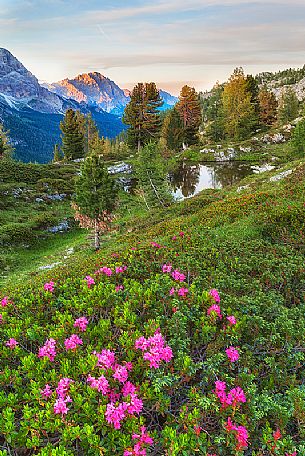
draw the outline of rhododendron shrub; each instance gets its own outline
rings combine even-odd
[[[292,346],[289,359],[284,356],[282,347],[274,331],[262,339],[275,318],[284,335],[286,344],[295,337],[283,315],[298,322],[298,337],[302,334],[303,320],[298,308],[292,306],[278,318],[278,307],[274,307],[272,298],[264,308],[271,312],[268,324],[262,320],[261,312],[249,311],[255,298],[254,290],[248,300],[238,294],[226,298],[226,275],[221,279],[222,289],[211,281],[216,279],[211,269],[205,282],[200,278],[202,257],[198,258],[191,268],[186,260],[187,248],[194,241],[186,234],[179,236],[180,227],[173,242],[171,232],[168,242],[149,243],[116,255],[102,256],[75,266],[74,272],[62,270],[35,280],[35,284],[9,290],[2,294],[0,337],[1,350],[0,367],[0,445],[16,456],[81,455],[164,455],[258,456],[267,451],[281,456],[302,454],[302,429],[297,425],[302,420],[305,397],[301,384],[302,351],[297,351],[301,344]],[[268,350],[270,344],[281,367],[281,375],[276,375],[276,365]],[[293,378],[287,376],[288,368],[293,371]],[[45,291],[44,284],[54,284]]]

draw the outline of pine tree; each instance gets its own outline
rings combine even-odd
[[[190,145],[196,143],[197,139],[198,130],[201,123],[201,109],[199,99],[199,97],[194,88],[185,85],[181,90],[178,103],[176,104],[176,108],[179,113],[183,123],[183,141],[186,145]]]
[[[56,163],[60,162],[62,160],[63,156],[61,152],[60,148],[58,144],[55,144],[53,152],[53,162]]]
[[[266,126],[270,126],[274,124],[277,118],[277,111],[278,103],[275,96],[273,92],[269,91],[264,87],[259,93],[260,120],[262,124]]]
[[[123,119],[124,123],[129,126],[128,133],[127,131],[128,144],[133,148],[137,148],[138,150],[150,141],[158,139],[161,127],[160,114],[160,108],[163,103],[158,90],[154,83],[139,83],[134,87],[129,104],[125,108]]]
[[[201,107],[203,115],[203,127],[208,138],[213,142],[217,142],[225,138],[225,132],[223,114],[223,109],[222,96],[224,87],[217,82],[211,91],[211,95],[207,96],[201,95]]]
[[[167,111],[164,118],[160,136],[160,145],[164,152],[178,152],[182,147],[183,139],[183,135],[184,131],[181,117],[177,109],[173,108],[173,109]]]
[[[297,118],[299,110],[299,102],[295,92],[291,88],[287,88],[282,94],[279,101],[278,110],[278,119],[280,124],[283,125],[287,124],[291,121]]]
[[[79,120],[80,125],[82,125],[84,138],[84,142],[85,156],[87,156],[92,150],[96,150],[99,149],[99,132],[97,127],[93,119],[91,114],[90,113],[86,116],[83,116],[83,121]]]
[[[250,101],[254,109],[255,115],[256,126],[260,125],[259,124],[259,111],[260,113],[259,104],[259,88],[257,80],[251,75],[247,75],[246,78],[246,88],[248,92],[251,96]]]
[[[84,117],[79,111],[75,111],[71,109],[68,109],[65,114],[63,121],[60,122],[60,128],[62,132],[62,150],[65,160],[72,160],[84,157],[85,149],[84,147],[85,143],[84,128]]]
[[[165,162],[156,143],[151,142],[144,146],[140,151],[135,169],[138,182],[139,192],[143,199],[148,210],[154,207],[162,206],[163,207],[167,206],[172,200],[172,196],[170,191]]]
[[[11,144],[10,143],[8,135],[9,135],[9,132],[4,130],[4,126],[0,123],[0,159],[11,159],[13,155],[14,150]]]
[[[83,227],[94,229],[94,245],[97,251],[100,247],[100,233],[109,229],[109,224],[112,219],[112,213],[115,207],[117,198],[117,189],[114,181],[110,176],[102,158],[95,155],[86,158],[81,168],[81,174],[77,180],[76,185],[75,207],[77,216]]]
[[[225,129],[229,138],[239,140],[249,137],[253,131],[256,122],[255,109],[251,102],[252,94],[248,91],[247,82],[242,68],[237,68],[229,79],[224,88],[222,97]]]
[[[296,127],[293,132],[291,142],[294,150],[297,154],[301,154],[303,157],[305,154],[305,119],[304,119],[297,123]]]

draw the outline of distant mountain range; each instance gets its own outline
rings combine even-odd
[[[131,92],[127,89],[122,89],[113,81],[98,72],[91,72],[78,75],[72,79],[67,79],[51,84],[44,84],[44,87],[62,97],[74,100],[80,103],[85,103],[89,106],[98,107],[109,113],[122,116],[124,110],[130,99]],[[161,110],[169,109],[175,105],[178,99],[167,92],[160,90],[160,94],[164,103]]]
[[[51,160],[54,144],[60,141],[60,134],[59,123],[68,108],[78,109],[84,113],[91,113],[99,129],[101,135],[113,138],[126,128],[121,119],[124,109],[130,98],[130,90],[122,89],[114,82],[97,72],[83,74],[71,79],[66,79],[53,84],[40,84],[35,76],[25,68],[23,64],[6,49],[0,48],[0,122],[4,124],[5,128],[10,130],[10,138],[16,150],[16,158],[25,161],[35,161],[43,163]],[[164,102],[163,109],[168,109],[176,103],[177,98],[164,91],[159,90]]]

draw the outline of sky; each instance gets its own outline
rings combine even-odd
[[[0,0],[0,46],[9,50],[41,81],[53,82],[85,72],[98,71],[116,82],[123,88],[131,88],[139,81],[155,81],[159,87],[176,94],[185,83],[199,90],[209,90],[217,80],[224,82],[237,66],[242,66],[246,73],[255,74],[262,71],[276,71],[290,67],[302,67],[305,63],[305,0],[258,0],[254,1],[236,0],[131,0]]]

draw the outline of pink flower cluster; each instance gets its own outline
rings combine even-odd
[[[54,413],[57,414],[66,415],[69,410],[68,406],[67,408],[67,403],[71,403],[72,401],[69,395],[68,396],[70,386],[73,381],[72,379],[68,378],[62,378],[58,383],[58,385],[56,389],[57,399],[54,405]]]
[[[1,305],[2,307],[6,307],[9,303],[10,302],[8,296],[4,296],[6,297],[3,297],[1,301]]]
[[[56,342],[52,337],[45,342],[44,346],[39,349],[38,357],[42,358],[43,357],[48,357],[51,362],[53,362],[55,358],[56,354]]]
[[[87,326],[89,322],[88,321],[86,317],[81,317],[77,319],[76,319],[73,326],[77,328],[79,328],[79,330],[83,332],[86,331]]]
[[[94,278],[93,278],[89,275],[88,274],[85,278],[85,280],[87,283],[88,288],[89,288],[90,290],[91,286],[95,284],[95,282]]]
[[[186,278],[186,276],[182,273],[177,270],[174,270],[172,273],[172,275],[173,279],[177,281],[184,282]]]
[[[55,284],[53,281],[51,281],[44,284],[44,290],[46,291],[50,291],[48,292],[53,293]]]
[[[165,345],[165,340],[160,332],[156,330],[155,334],[147,339],[143,335],[135,341],[135,348],[143,351],[144,352],[143,356],[144,360],[148,360],[150,363],[150,368],[159,368],[162,361],[168,362],[172,359],[173,355],[172,351],[170,347]]]
[[[223,318],[221,312],[220,306],[217,304],[213,304],[212,307],[211,305],[207,311],[207,314],[210,315],[211,313],[216,314],[219,318],[221,320]]]
[[[40,391],[41,395],[44,399],[48,399],[52,394],[52,390],[49,384],[46,384],[44,389],[43,389]]]
[[[92,389],[96,389],[97,391],[102,393],[105,397],[109,392],[109,383],[105,376],[103,375],[101,375],[97,380],[96,378],[89,375],[87,379],[87,381]]]
[[[122,285],[117,285],[115,288],[116,293],[117,292],[122,291],[124,290],[124,286]]]
[[[18,343],[14,338],[10,338],[6,343],[5,345],[11,349],[11,350],[15,349],[18,344]]]
[[[163,264],[162,268],[162,272],[165,273],[170,273],[172,269],[172,265],[170,264]]]
[[[186,288],[182,287],[177,290],[173,287],[172,287],[169,293],[170,295],[174,295],[177,291],[178,296],[185,297],[189,292],[190,291]]]
[[[163,247],[159,244],[153,241],[152,243],[151,241],[151,245],[156,248],[161,248]]]
[[[217,396],[221,403],[223,408],[225,408],[229,406],[231,406],[235,408],[238,404],[247,402],[246,401],[246,397],[242,388],[238,387],[231,389],[227,395],[226,390],[227,387],[225,382],[220,381],[216,381],[215,384],[215,395]]]
[[[95,272],[95,274],[103,274],[109,277],[112,276],[113,272],[111,268],[105,267],[101,267],[100,269]]]
[[[216,289],[212,289],[209,291],[209,295],[213,298],[216,303],[219,303],[220,301],[220,297],[218,291]]]
[[[238,451],[248,447],[248,437],[249,437],[247,429],[243,426],[238,426],[232,422],[231,418],[229,417],[227,421],[227,423],[225,427],[228,432],[236,432],[236,436],[237,444],[236,450]]]
[[[126,271],[127,270],[127,266],[118,266],[120,267],[116,267],[115,270],[116,274],[122,273]]]
[[[89,376],[87,380],[91,388],[96,389],[104,395],[108,397],[110,402],[107,405],[105,415],[107,423],[113,424],[115,429],[120,429],[122,420],[125,419],[127,414],[131,415],[138,414],[142,411],[143,403],[136,393],[136,386],[129,381],[127,381],[129,373],[132,369],[132,363],[127,363],[123,365],[116,363],[115,354],[109,350],[105,349],[100,353],[94,352],[94,353],[98,360],[97,366],[107,371],[112,370],[112,377],[119,382],[118,388],[111,390],[109,382],[103,374],[97,380],[95,377]],[[130,398],[126,401],[121,398]]]
[[[239,357],[239,353],[237,349],[236,348],[232,346],[225,350],[228,358],[231,363],[238,361]]]
[[[144,427],[141,427],[141,434],[133,434],[132,437],[133,440],[138,440],[138,441],[131,450],[126,449],[124,452],[124,456],[146,456],[146,450],[145,446],[148,445],[152,445],[153,443],[153,439],[148,435],[146,431],[146,427],[142,426]]]
[[[67,351],[70,350],[74,350],[76,349],[78,345],[82,345],[83,343],[82,339],[77,335],[75,334],[73,334],[63,342]]]
[[[235,316],[227,316],[227,320],[229,321],[229,325],[231,326],[236,325],[237,322]]]
[[[3,316],[4,315],[0,314],[0,324],[4,323],[3,322]]]

